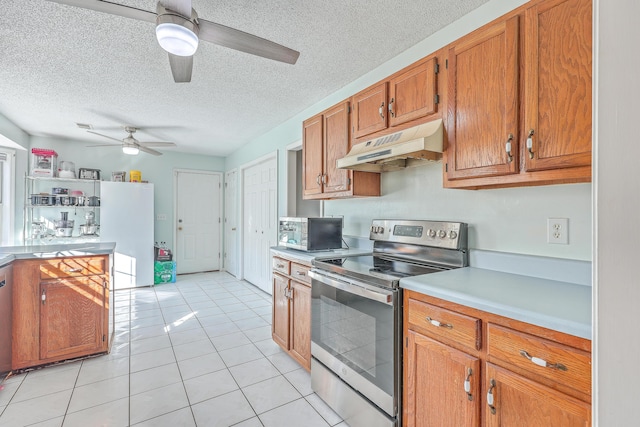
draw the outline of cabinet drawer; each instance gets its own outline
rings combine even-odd
[[[290,274],[290,268],[291,262],[282,258],[274,257],[272,259],[272,269],[283,274],[288,275]]]
[[[311,279],[308,274],[310,267],[303,265],[295,263],[291,263],[290,269],[291,271],[291,277],[296,280],[304,283],[311,284]]]
[[[531,372],[532,378],[543,377],[586,394],[590,394],[591,388],[591,357],[589,353],[532,335],[489,323],[487,327],[488,341],[488,355],[494,357]]]
[[[481,320],[443,308],[413,299],[409,299],[408,314],[409,329],[413,326],[420,328],[420,330],[431,336],[436,338],[441,337],[454,341],[467,347],[479,350],[481,346]]]
[[[53,259],[45,262],[40,265],[40,279],[52,279],[64,277],[73,277],[105,274],[107,269],[106,262],[106,257],[89,257],[85,258],[71,258]]]

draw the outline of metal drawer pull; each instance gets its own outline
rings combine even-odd
[[[66,273],[74,273],[81,272],[82,270],[82,268],[73,268],[65,270]]]
[[[388,108],[389,114],[390,112],[391,117],[395,118],[395,113],[393,109],[393,103],[395,102],[394,98],[392,98],[389,103]]]
[[[46,298],[46,292],[47,291],[43,290],[41,296],[41,300],[43,305],[45,304]]]
[[[285,267],[283,264],[277,264],[276,267],[281,269]]]
[[[509,134],[508,137],[508,139],[505,146],[505,149],[508,157],[507,158],[507,162],[510,163],[513,161],[512,150],[512,146],[513,134]]]
[[[565,365],[558,363],[549,363],[542,359],[535,357],[530,356],[525,350],[520,350],[520,354],[538,366],[561,370],[566,371],[569,369]]]
[[[471,387],[470,380],[473,372],[471,368],[468,368],[467,372],[467,376],[464,382],[464,389],[467,394],[469,402],[473,400],[473,396],[471,393]]]
[[[384,105],[385,105],[384,101],[383,101],[380,106],[379,109],[379,114],[382,120],[383,119],[384,121],[384,112],[383,114],[384,109]]]
[[[317,185],[321,185],[320,179],[321,181],[321,176],[320,173],[317,177],[317,181],[316,179]]]
[[[438,322],[440,321],[435,320],[430,317],[426,317],[426,320],[432,324],[433,326],[446,328],[448,329],[452,329],[454,325]]]
[[[535,130],[531,129],[528,135],[528,137],[526,141],[526,146],[528,150],[530,159],[533,159],[534,157],[534,153],[532,148],[533,146],[533,139],[534,131]]]
[[[492,414],[496,414],[496,409],[494,405],[494,397],[493,390],[496,386],[496,383],[494,379],[490,379],[490,387],[487,393],[487,403],[489,407]]]
[[[307,274],[303,271],[296,271],[296,274],[299,276],[304,276]]]

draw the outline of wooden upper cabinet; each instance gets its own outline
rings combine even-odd
[[[345,102],[335,106],[328,110],[323,114],[324,126],[324,170],[322,179],[323,189],[323,193],[329,193],[349,191],[351,184],[351,171],[337,168],[336,165],[337,160],[346,156],[350,148],[349,137],[349,103]]]
[[[587,166],[591,166],[592,123],[592,0],[551,0],[540,3],[526,10],[525,15],[524,119],[523,142],[526,148],[524,155],[524,170],[531,171]]]
[[[303,199],[328,199],[364,196],[380,196],[380,175],[376,173],[338,169],[336,165],[337,160],[346,156],[351,148],[350,135],[350,101],[344,101],[303,122]]]
[[[369,135],[387,128],[388,109],[387,98],[387,94],[388,86],[387,82],[383,82],[366,89],[352,96],[353,113],[352,124],[353,137],[357,139],[364,136]]]
[[[518,172],[518,54],[519,16],[492,25],[459,40],[450,46],[448,60],[448,122],[447,179],[455,179],[513,174]]]
[[[438,68],[437,58],[431,57],[430,59],[422,61],[397,75],[389,80],[388,111],[388,118],[390,127],[396,126],[417,119],[428,116],[437,112],[437,81],[436,76]]]
[[[323,115],[317,115],[303,122],[303,196],[317,195],[322,193],[322,185],[321,180],[323,172]]]

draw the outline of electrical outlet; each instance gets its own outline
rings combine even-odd
[[[167,219],[167,215],[165,214],[157,214],[156,216],[156,220],[159,221],[166,221]]]
[[[568,244],[569,228],[568,230],[569,218],[547,218],[547,242],[551,244]]]

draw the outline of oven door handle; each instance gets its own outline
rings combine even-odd
[[[335,279],[320,273],[315,269],[313,269],[308,272],[308,276],[311,278],[327,285],[344,291],[353,294],[388,305],[393,305],[393,294],[381,292],[371,289],[371,287],[365,284],[360,284],[353,281],[348,282]]]

